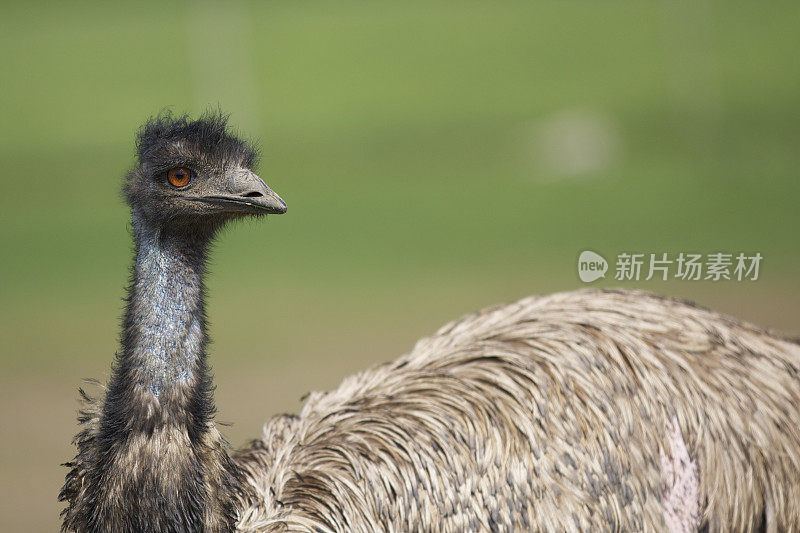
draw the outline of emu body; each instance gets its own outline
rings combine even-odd
[[[277,416],[266,423],[261,438],[232,453],[214,425],[213,389],[207,368],[203,281],[208,247],[218,229],[232,218],[285,211],[285,205],[252,171],[256,153],[227,132],[222,117],[209,117],[196,121],[163,117],[145,125],[138,139],[138,165],[126,177],[125,192],[132,209],[136,254],[118,355],[109,384],[97,400],[87,398],[75,456],[62,491],[64,531],[89,531],[549,531],[687,531],[707,525],[711,531],[800,530],[800,344],[697,306],[636,291],[581,291],[529,298],[469,315],[442,328],[399,359],[350,377],[331,393],[313,393],[298,416]]]
[[[510,305],[488,309],[445,326],[432,337],[421,340],[409,355],[349,378],[334,392],[312,395],[298,417],[277,418],[267,423],[262,438],[236,457],[260,493],[247,504],[241,525],[244,530],[320,529],[481,531],[526,530],[559,531],[666,531],[665,504],[676,480],[662,466],[682,459],[674,434],[700,471],[695,528],[706,522],[712,531],[795,530],[800,526],[800,345],[697,306],[636,291],[585,291],[529,298]]]

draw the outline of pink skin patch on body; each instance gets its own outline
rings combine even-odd
[[[685,445],[677,419],[673,416],[667,435],[667,453],[659,449],[660,462],[663,478],[667,485],[662,501],[665,521],[671,533],[686,533],[696,531],[700,524],[699,499],[699,477],[696,464],[691,458]]]

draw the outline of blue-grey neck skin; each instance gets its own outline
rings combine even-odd
[[[135,386],[157,397],[168,391],[193,385],[197,378],[198,364],[203,356],[205,341],[203,286],[207,244],[204,239],[192,239],[167,235],[162,231],[151,228],[134,212],[133,224],[137,248],[134,276],[126,318],[127,334],[132,337],[125,342],[123,355],[135,368]]]
[[[148,221],[134,207],[132,220],[136,247],[136,256],[129,288],[121,338],[121,351],[118,355],[106,396],[101,424],[103,436],[111,441],[128,438],[131,431],[149,431],[162,425],[185,428],[193,441],[197,441],[208,431],[214,411],[213,393],[205,356],[206,337],[203,282],[207,252],[214,231],[198,226],[164,226]]]
[[[114,365],[111,379],[96,420],[86,414],[87,428],[77,436],[79,450],[60,497],[70,502],[64,517],[64,530],[139,532],[174,531],[233,531],[236,519],[236,503],[243,490],[243,474],[228,455],[224,441],[214,425],[213,389],[207,367],[203,283],[207,250],[214,233],[213,225],[167,226],[149,222],[134,208],[133,221],[136,255],[121,336],[121,350]]]

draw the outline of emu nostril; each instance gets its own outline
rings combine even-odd
[[[256,191],[252,191],[245,194],[242,196],[245,197],[252,198],[263,197],[263,194],[260,192]]]

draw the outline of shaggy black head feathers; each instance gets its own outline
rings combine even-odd
[[[173,117],[171,113],[166,112],[150,119],[139,130],[136,141],[137,157],[140,164],[156,163],[163,158],[171,159],[170,155],[184,154],[189,153],[205,162],[222,166],[233,163],[252,169],[257,162],[258,153],[255,148],[229,131],[227,124],[229,116],[220,112],[208,113],[193,121],[188,115]],[[175,161],[164,161],[167,166]]]

